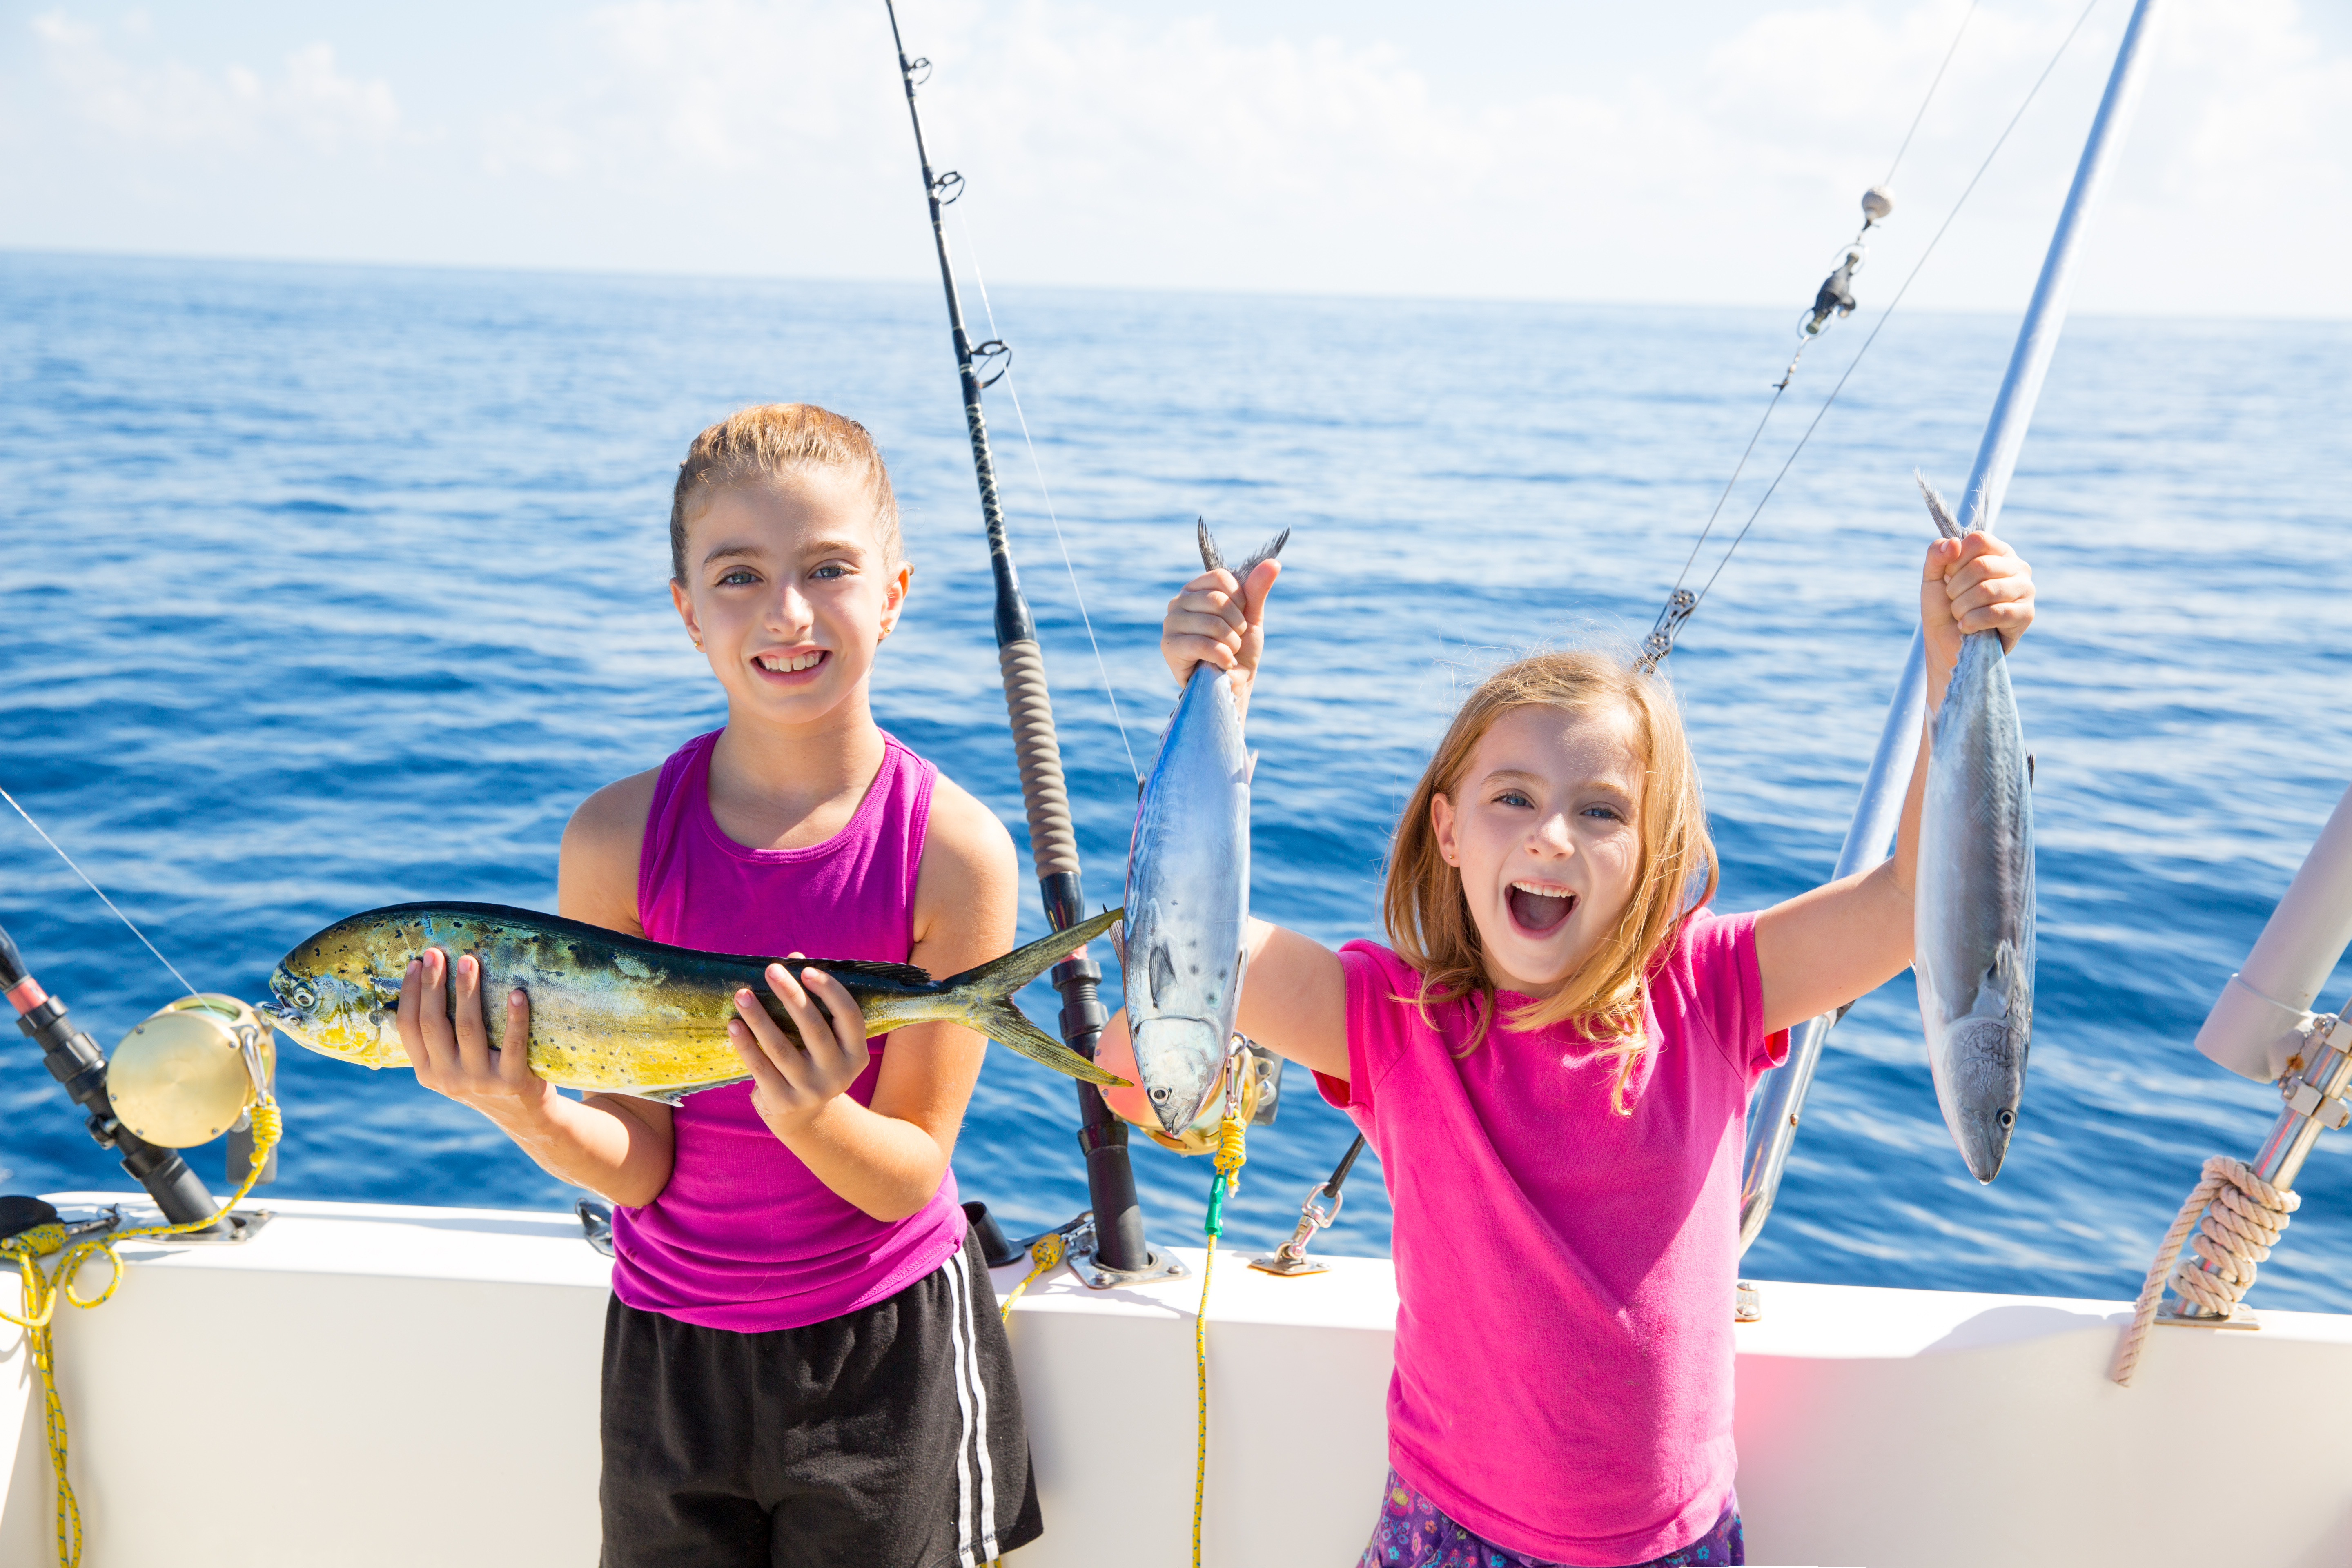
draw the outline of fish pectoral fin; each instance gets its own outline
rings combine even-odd
[[[1259,753],[1254,750],[1245,754],[1244,760],[1235,777],[1236,783],[1245,786],[1253,782]]]
[[[659,1102],[674,1107],[688,1096],[709,1089],[745,1081],[749,1074],[738,1074],[727,1077],[682,1085],[656,1087],[635,1086],[601,1091]]]
[[[1154,942],[1148,952],[1145,969],[1149,991],[1155,1007],[1164,1005],[1164,1000],[1174,989],[1177,980],[1173,961],[1164,942]]]

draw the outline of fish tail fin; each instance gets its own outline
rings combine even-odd
[[[1962,536],[1962,531],[1956,523],[1944,500],[1921,471],[1915,468],[1915,478],[1941,537],[1954,540]]]
[[[1205,519],[1196,519],[1196,532],[1204,567],[1208,570],[1231,570],[1238,581],[1244,582],[1258,564],[1279,556],[1290,535],[1290,530],[1285,529],[1238,566],[1227,567],[1205,525]]]
[[[1122,1086],[1129,1082],[1101,1068],[1037,1028],[1011,1001],[1018,991],[1087,942],[1103,936],[1124,910],[1109,910],[943,981],[944,1002],[957,1018],[1011,1049],[1075,1079],[1101,1085]]]

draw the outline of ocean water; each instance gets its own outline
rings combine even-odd
[[[525,275],[0,255],[0,777],[199,985],[258,996],[274,959],[310,929],[361,908],[432,896],[552,907],[558,835],[580,798],[719,721],[719,693],[667,606],[664,531],[668,479],[694,431],[747,401],[806,398],[863,419],[891,458],[917,572],[913,608],[877,676],[883,721],[1021,828],[1018,789],[992,657],[986,556],[935,288]],[[1747,1264],[1760,1278],[2125,1296],[2205,1155],[2252,1152],[2276,1098],[2204,1062],[2189,1041],[2352,772],[2352,603],[2340,580],[2351,473],[2352,326],[2078,319],[2067,331],[2003,523],[2038,568],[2042,617],[2012,669],[2039,767],[2040,1005],[2025,1118],[1998,1184],[1979,1188],[1940,1125],[1907,976],[1863,1000],[1832,1038],[1774,1218]],[[1002,387],[991,400],[1017,552],[1047,651],[1093,900],[1117,900],[1134,784],[1175,692],[1155,651],[1160,606],[1190,571],[1196,513],[1237,549],[1292,528],[1254,731],[1257,911],[1330,942],[1373,933],[1386,837],[1463,681],[1507,652],[1556,640],[1638,639],[1679,567],[1789,348],[1790,312],[999,290],[1037,468]],[[1756,909],[1810,887],[1831,865],[1906,642],[1927,527],[1909,471],[1962,483],[2015,329],[2010,318],[1916,315],[1893,321],[1687,631],[1672,669],[1704,769],[1728,909]],[[281,1195],[562,1207],[572,1197],[474,1115],[384,1075],[290,1050]],[[108,1045],[175,990],[163,971],[14,816],[0,818],[0,916],[49,987]],[[1059,1222],[1086,1201],[1067,1082],[992,1051],[955,1160],[962,1186],[1022,1225]],[[124,1185],[26,1044],[0,1053],[0,1190]],[[2327,1138],[2304,1174],[2305,1203],[2254,1300],[2343,1310],[2352,1249],[2352,1139]],[[1304,1092],[1256,1135],[1229,1239],[1271,1245],[1351,1131]],[[1738,518],[1861,340],[1858,321],[1817,347],[1727,515]],[[1136,1160],[1154,1236],[1195,1237],[1210,1173],[1137,1140]],[[1390,1215],[1369,1160],[1324,1250],[1383,1253]]]

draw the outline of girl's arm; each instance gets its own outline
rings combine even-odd
[[[1339,955],[1308,937],[1254,918],[1248,923],[1245,944],[1248,955],[1235,1027],[1263,1046],[1317,1072],[1345,1082],[1349,1078],[1345,976]],[[1131,1074],[1134,1058],[1127,1015],[1122,1006],[1108,1024],[1097,1055],[1113,1070]],[[1158,1121],[1139,1086],[1102,1091],[1113,1109],[1138,1125],[1155,1126]]]
[[[525,1050],[492,1050],[486,1042],[478,963],[470,953],[458,957],[454,1013],[440,1006],[448,958],[437,948],[412,965],[404,979],[398,1015],[400,1034],[421,1085],[483,1112],[548,1173],[625,1206],[643,1206],[657,1197],[670,1176],[674,1151],[670,1110],[657,1102],[602,1094],[571,1100],[529,1069]],[[575,812],[564,834],[560,858],[558,911],[570,919],[642,936],[635,902],[637,857],[656,774],[648,772],[599,790]],[[528,1040],[529,1005],[521,990],[507,996],[507,1040]]]
[[[747,992],[740,994],[730,1037],[756,1079],[753,1104],[768,1126],[829,1188],[877,1219],[892,1222],[914,1214],[932,1198],[948,1166],[964,1111],[984,1060],[986,1037],[953,1024],[929,1023],[893,1030],[869,1107],[844,1093],[871,1061],[858,1008],[839,983],[817,970],[771,964],[766,977],[806,1043],[796,1046]],[[1012,840],[1000,822],[970,795],[942,776],[935,784],[916,893],[911,962],[939,976],[956,973],[1010,951],[1015,933],[1017,873]],[[810,1004],[821,1000],[830,1019]]]
[[[1914,921],[1916,850],[1934,715],[1938,710],[1965,634],[1993,629],[2011,649],[2034,618],[2034,593],[2030,566],[2004,542],[1980,532],[1958,541],[1937,540],[1927,550],[1921,587],[1921,615],[1926,646],[1927,717],[1891,858],[1871,870],[1832,882],[1766,910],[1757,920],[1756,937],[1767,1033],[1833,1010],[1868,993],[1912,963],[1915,948]]]

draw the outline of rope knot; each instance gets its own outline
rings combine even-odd
[[[2166,1288],[2215,1317],[2228,1318],[2255,1280],[2259,1263],[2264,1261],[2300,1204],[2300,1194],[2263,1179],[2242,1161],[2217,1155],[2205,1162],[2200,1178],[2172,1224],[2147,1274],[2131,1323],[2119,1345],[2110,1378],[2126,1387],[2132,1381],[2146,1336]],[[2192,1232],[2200,1239],[2196,1252],[2182,1261],[2184,1244]]]

